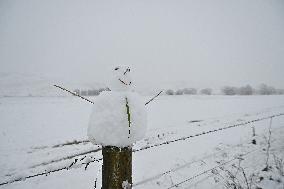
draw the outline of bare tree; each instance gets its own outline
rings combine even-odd
[[[254,93],[254,89],[249,85],[245,85],[247,86],[243,86],[238,89],[238,94],[241,95],[252,95]]]
[[[221,90],[223,94],[228,95],[236,95],[238,90],[236,87],[226,86],[221,89]]]
[[[181,91],[183,91],[183,94],[192,95],[198,94],[197,93],[197,89],[193,88],[185,88]]]
[[[175,95],[183,95],[184,93],[182,89],[178,89],[175,93]]]
[[[284,89],[276,89],[276,94],[281,95],[283,95],[284,93]]]
[[[211,95],[212,93],[212,89],[210,88],[205,88],[200,90],[200,94],[207,95]]]
[[[168,91],[167,89],[165,93],[168,95],[174,95],[174,91],[172,89],[168,89]]]
[[[276,90],[273,86],[269,86],[265,84],[261,84],[259,87],[258,92],[260,95],[269,95],[276,94]]]
[[[75,89],[73,92],[78,95],[80,95],[80,90],[79,89]]]

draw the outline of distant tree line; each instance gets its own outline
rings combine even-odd
[[[84,89],[75,89],[73,92],[79,95],[84,96],[97,96],[103,91],[110,91],[110,89],[108,88],[100,88],[98,89],[86,89],[88,90]]]
[[[173,89],[169,89],[164,92],[168,95],[194,95],[198,94],[198,90],[195,88],[185,88],[183,89],[179,89],[175,91]],[[211,95],[212,93],[212,89],[210,88],[203,88],[205,89],[201,89],[199,92],[199,94],[207,95]]]
[[[226,86],[221,89],[221,92],[225,95],[280,95],[284,94],[284,89],[276,89],[275,87],[264,84],[262,84],[256,89],[254,88],[249,85],[242,86],[240,87]]]
[[[225,95],[283,95],[284,93],[284,89],[276,89],[275,87],[267,85],[268,84],[261,84],[258,88],[254,88],[250,85],[240,86],[241,87],[229,86],[225,86],[221,88],[221,93]],[[194,95],[198,94],[207,95],[211,95],[212,93],[212,89],[210,88],[204,88],[198,91],[196,88],[182,88],[184,89],[179,89],[175,90],[171,89],[166,90],[165,93],[167,95]]]

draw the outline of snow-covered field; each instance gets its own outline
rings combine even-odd
[[[133,153],[133,178],[134,188],[200,188],[222,188],[230,182],[240,183],[247,187],[246,181],[242,169],[253,187],[256,183],[263,188],[283,188],[284,179],[280,172],[275,165],[282,160],[282,167],[284,159],[284,115],[272,118],[271,133],[268,164],[272,167],[267,171],[261,171],[265,166],[269,136],[270,116],[284,113],[284,96],[160,96],[147,106],[148,116],[148,126],[147,137],[143,140],[136,143],[133,148],[137,152]],[[34,188],[46,189],[53,188],[66,188],[73,189],[82,188],[89,189],[94,188],[95,180],[101,172],[98,172],[101,162],[92,162],[85,171],[85,164],[94,158],[101,158],[100,146],[93,146],[87,139],[87,127],[92,105],[75,97],[13,97],[0,99],[0,183],[11,181],[44,172],[67,167],[78,158],[78,162],[68,170],[57,171],[53,173],[3,185],[0,188],[17,188],[21,189]],[[255,128],[257,145],[251,145],[253,125]],[[235,180],[228,176],[230,172],[237,176]],[[215,129],[225,127],[232,125],[237,126],[221,130]],[[145,101],[151,97],[145,97]],[[213,131],[206,134],[207,131]],[[193,136],[197,134],[203,135]]]

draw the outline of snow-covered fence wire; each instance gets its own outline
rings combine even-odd
[[[80,160],[76,159],[70,165],[61,167],[56,169],[51,170],[42,172],[32,175],[22,177],[8,181],[0,183],[0,187],[1,186],[17,182],[22,181],[24,181],[28,179],[40,176],[47,176],[51,174],[52,173],[58,172],[64,170],[69,170],[74,166],[76,165],[77,167],[84,166],[86,170],[90,163],[93,162],[99,162],[103,159],[101,158],[97,159],[93,158],[95,159],[88,161],[83,161],[86,157],[82,158]],[[79,165],[79,161],[81,161],[81,162]]]
[[[134,149],[133,152],[143,151],[144,150],[148,149],[165,145],[175,142],[186,140],[200,136],[208,134],[216,133],[217,132],[231,128],[248,125],[249,124],[251,123],[269,119],[283,115],[281,112],[280,114],[278,114],[261,118],[252,120],[245,122],[220,128],[214,129],[215,130],[204,131],[200,133],[198,133],[194,135],[187,136],[175,139],[176,140],[166,141],[162,143],[156,144],[149,146],[145,146],[138,149]],[[88,150],[84,152],[71,155],[55,160],[50,161],[35,165],[32,168],[39,166],[46,165],[64,160],[70,159],[83,155],[85,155],[96,152],[101,150],[101,148],[96,149]],[[76,141],[76,143],[87,143],[90,141],[86,140],[82,140],[80,141]],[[67,143],[55,145],[56,147],[59,146],[71,143],[69,142]]]
[[[150,146],[146,146],[138,149],[134,149],[133,152],[137,152],[156,147],[170,144],[175,142],[182,141],[197,137],[204,135],[210,134],[229,129],[242,126],[246,126],[246,125],[264,120],[271,119],[275,117],[283,116],[284,114],[284,113],[278,113],[280,114],[276,114],[269,116],[248,121],[241,123],[219,128],[213,130],[205,131],[196,134],[175,139],[175,140],[166,141],[162,143],[156,144]],[[82,161],[87,157],[85,156],[82,158],[75,158],[73,162],[70,165],[47,171],[42,172],[32,175],[22,177],[15,179],[13,179],[0,183],[0,186],[2,186],[13,183],[21,181],[24,181],[28,179],[40,176],[47,176],[52,173],[61,171],[65,170],[69,170],[75,166],[75,164],[77,168],[80,167],[84,166],[85,170],[92,163],[97,162],[101,162],[102,158],[96,159],[98,158],[91,158],[90,157],[88,161]],[[71,157],[73,157],[84,155],[94,152],[94,150],[82,154],[78,154]],[[194,178],[190,178],[183,182],[183,183],[193,179]],[[210,170],[209,169],[207,172],[201,174],[206,174]],[[100,149],[95,150],[99,152]],[[230,162],[236,159],[238,158],[236,158],[230,161]],[[175,185],[172,187],[176,187]],[[197,177],[196,174],[195,177]]]
[[[135,152],[152,148],[160,146],[165,145],[176,142],[181,141],[187,140],[191,138],[198,137],[200,136],[209,134],[217,132],[224,130],[231,129],[231,128],[243,126],[256,122],[268,119],[271,119],[275,117],[283,116],[284,114],[284,113],[279,113],[281,114],[276,114],[274,115],[261,118],[252,120],[237,124],[227,126],[212,130],[201,132],[203,133],[198,133],[194,135],[187,136],[172,140],[163,142],[163,143],[151,145],[151,146],[142,147],[142,148],[133,151]]]
[[[230,163],[233,162],[233,161],[241,158],[241,159],[245,159],[243,157],[247,155],[260,150],[261,149],[257,149],[250,151],[239,155],[239,156],[233,158],[214,167],[206,170],[198,174],[192,176],[188,178],[187,179],[173,185],[167,188],[168,189],[175,188],[183,184],[200,176],[208,173],[214,170],[215,169]]]
[[[168,175],[172,173],[191,166],[192,165],[199,162],[204,162],[204,160],[211,158],[214,156],[220,155],[229,150],[231,150],[233,151],[242,144],[242,145],[247,143],[250,140],[248,140],[244,142],[236,145],[235,146],[231,146],[221,150],[217,152],[211,153],[198,159],[193,161],[185,162],[181,165],[174,168],[172,168],[163,172],[153,176],[149,178],[147,178],[141,181],[134,183],[133,186],[134,187],[141,185],[143,185],[146,183],[153,181],[162,177],[166,175]]]

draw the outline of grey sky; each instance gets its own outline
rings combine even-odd
[[[253,85],[257,85],[263,82],[284,88],[284,1],[244,0],[197,0],[193,1],[187,0],[140,0],[112,1],[104,0],[98,1],[86,0],[24,0],[0,0],[0,72],[19,72],[41,74],[50,77],[60,77],[72,81],[85,81],[104,82],[108,79],[107,74],[112,65],[123,64],[132,66],[137,84],[155,86],[168,82],[172,83],[184,81],[189,85],[207,87],[218,87],[224,85],[240,85],[249,83]]]

